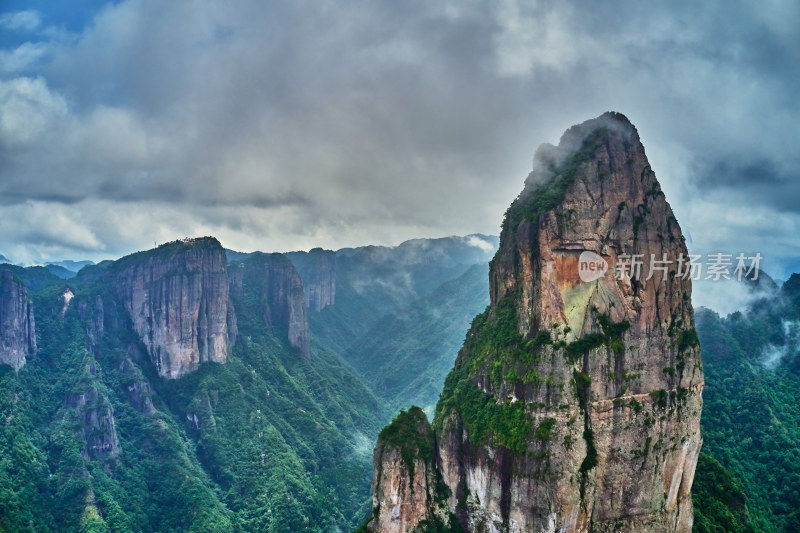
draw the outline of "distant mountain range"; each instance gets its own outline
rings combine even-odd
[[[61,261],[42,266],[0,264],[0,531],[304,531],[392,530],[415,523],[424,531],[511,530],[512,519],[526,529],[646,530],[711,532],[800,531],[800,400],[800,274],[779,285],[766,275],[744,287],[750,306],[724,318],[706,309],[691,310],[688,286],[681,281],[582,284],[576,279],[578,250],[595,245],[597,250],[685,251],[679,230],[632,127],[623,116],[611,115],[612,128],[588,135],[571,129],[564,149],[544,146],[541,163],[552,182],[540,188],[535,174],[506,214],[502,239],[479,234],[407,241],[395,247],[375,246],[282,253],[226,251],[214,237],[179,240],[112,261]],[[698,398],[705,373],[702,416]],[[705,443],[698,454],[698,423]],[[586,186],[569,191],[576,179]]]
[[[182,240],[101,264],[71,262],[31,267],[4,265],[0,296],[0,407],[7,423],[0,428],[0,531],[26,530],[32,522],[42,531],[252,531],[342,531],[352,529],[368,511],[373,446],[380,427],[390,420],[401,399],[432,406],[453,359],[452,345],[462,339],[471,316],[483,310],[488,282],[486,268],[498,238],[477,235],[406,242],[399,247],[373,247],[274,254],[242,254],[224,250],[214,238]],[[384,327],[386,344],[395,348],[375,356],[386,359],[381,369],[366,355]],[[430,321],[432,327],[413,344],[403,342],[404,329],[420,331]],[[392,379],[392,387],[374,387],[365,380],[367,373],[382,382]],[[399,377],[398,367],[412,361],[417,372]]]

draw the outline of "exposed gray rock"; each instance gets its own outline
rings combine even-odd
[[[10,270],[4,269],[0,275],[0,364],[7,364],[18,370],[26,363],[26,356],[36,354],[36,338],[33,305],[26,288],[20,280],[16,278]]]

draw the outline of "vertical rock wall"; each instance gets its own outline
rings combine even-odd
[[[200,363],[206,361],[225,363],[232,340],[229,336],[229,321],[235,321],[235,315],[229,312],[227,264],[224,250],[215,238],[203,238],[170,243],[150,251],[137,253],[119,260],[106,272],[116,295],[127,311],[136,331],[162,377],[175,378],[195,370]]]
[[[13,273],[9,270],[3,270],[0,276],[0,364],[7,364],[18,370],[26,363],[26,356],[36,353],[36,339],[33,306],[26,289],[22,282],[14,277]]]
[[[692,528],[691,486],[701,443],[699,427],[703,375],[691,304],[691,282],[677,271],[688,255],[681,231],[652,171],[635,128],[623,115],[609,113],[566,131],[558,147],[542,145],[524,189],[506,213],[499,250],[490,267],[491,307],[475,320],[444,389],[434,421],[438,445],[437,465],[450,494],[446,504],[431,504],[413,514],[445,520],[452,513],[467,531],[610,531],[689,532]]]

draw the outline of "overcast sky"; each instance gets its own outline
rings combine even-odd
[[[429,1],[153,1],[147,0],[62,2],[2,0],[0,16],[0,253],[18,262],[109,258],[185,236],[215,235],[230,249],[278,251],[371,244],[396,244],[409,238],[480,232],[497,235],[504,210],[520,190],[538,144],[556,141],[565,128],[608,110],[622,111],[637,126],[652,164],[694,252],[762,252],[766,269],[780,277],[800,268],[800,104],[800,4],[796,1],[617,2]]]

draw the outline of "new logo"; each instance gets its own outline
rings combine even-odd
[[[585,251],[580,254],[578,266],[580,279],[584,282],[589,283],[603,277],[608,269],[608,263],[599,255],[591,251]]]

